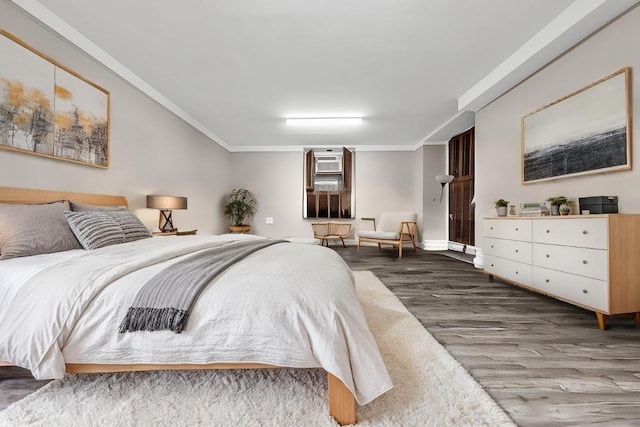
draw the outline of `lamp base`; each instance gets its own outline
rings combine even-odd
[[[172,210],[160,210],[159,226],[160,232],[173,232],[178,230],[173,226],[172,219]]]

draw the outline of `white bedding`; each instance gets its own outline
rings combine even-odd
[[[139,363],[164,364],[201,364],[219,362],[252,362],[299,368],[321,367],[342,380],[361,404],[366,404],[393,387],[356,297],[352,274],[341,258],[333,251],[320,246],[290,243],[274,245],[254,253],[215,279],[199,297],[183,333],[176,334],[169,331],[118,333],[118,327],[140,287],[154,274],[182,258],[181,256],[162,261],[170,254],[186,254],[231,240],[256,237],[244,235],[156,237],[90,251],[79,250],[0,261],[0,358],[31,370],[36,378],[62,378],[65,363],[130,364]]]

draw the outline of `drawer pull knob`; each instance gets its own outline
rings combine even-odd
[[[493,227],[490,227],[491,230],[493,230]]]
[[[584,288],[582,292],[585,294],[586,294],[589,292],[585,289]]]
[[[546,279],[545,282],[548,283],[549,283],[549,279]]]
[[[516,248],[515,252],[518,253],[519,252]]]
[[[515,228],[515,231],[518,231],[519,229],[520,228]]]
[[[491,248],[494,248],[493,244],[492,246],[491,244]]]
[[[549,258],[551,256],[548,254],[546,254],[546,258]]]
[[[583,230],[582,233],[584,235],[588,234],[588,231],[587,230]]]
[[[548,229],[547,228],[546,233],[550,233],[550,230]]]
[[[587,260],[583,260],[582,262],[583,264],[587,264],[588,263]]]
[[[515,271],[515,274],[518,274],[518,271]]]
[[[494,267],[494,264],[491,264],[491,267]]]

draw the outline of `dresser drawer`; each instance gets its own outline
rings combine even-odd
[[[579,247],[602,249],[608,249],[608,222],[607,218],[582,219],[555,219],[537,220],[533,221],[533,227],[532,234],[534,242]]]
[[[521,262],[527,264],[531,264],[532,258],[532,244],[529,242],[491,238],[487,237],[484,241],[484,250],[486,254],[494,255],[499,257]]]
[[[533,243],[533,265],[593,278],[604,281],[608,281],[608,251],[601,249],[594,249],[565,246],[561,246]]]
[[[533,287],[543,292],[577,304],[607,312],[609,311],[608,294],[608,282],[549,269],[535,266],[532,270]]]
[[[484,271],[524,285],[530,286],[532,277],[532,267],[530,264],[526,264],[519,262],[506,259],[487,254],[485,257],[485,264]]]
[[[514,240],[531,241],[532,229],[531,220],[522,219],[524,220],[512,220],[486,219],[484,221],[484,236]]]

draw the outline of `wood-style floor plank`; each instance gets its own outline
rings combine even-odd
[[[398,260],[396,251],[364,246],[358,253],[352,247],[335,249],[354,270],[372,270],[437,339],[474,377],[512,418],[518,424],[524,426],[560,426],[587,425],[640,426],[640,328],[636,328],[632,317],[612,317],[608,323],[611,328],[603,332],[598,329],[595,315],[591,312],[499,281],[489,282],[487,276],[469,264],[436,253],[421,251],[416,254],[409,250]]]

